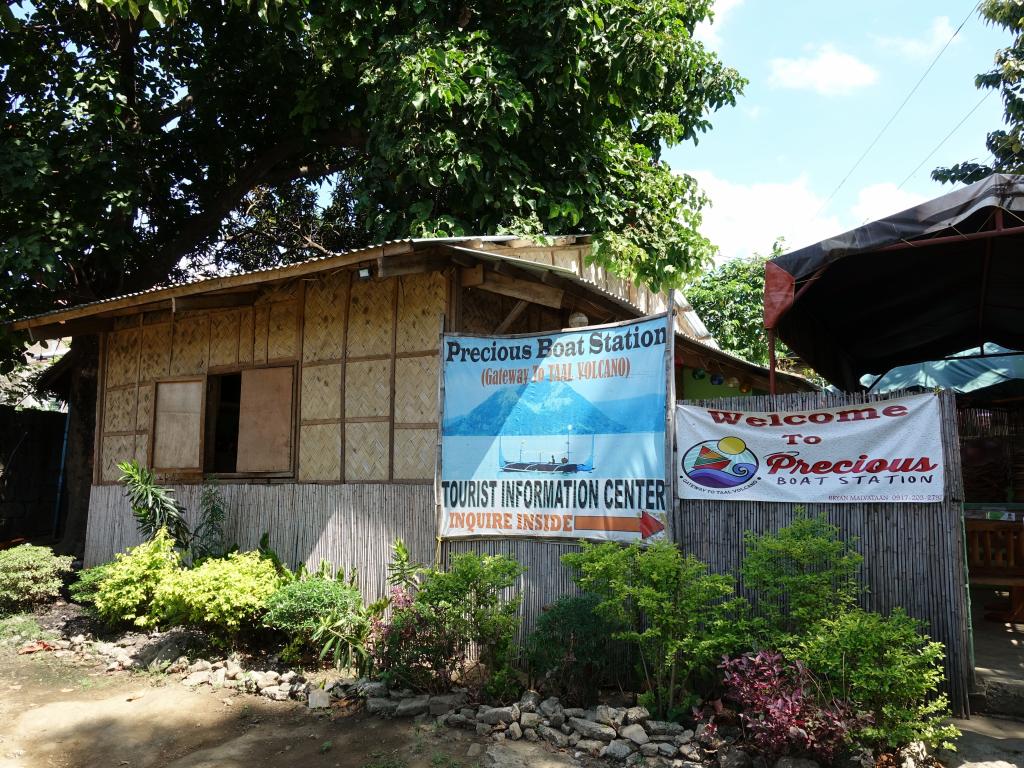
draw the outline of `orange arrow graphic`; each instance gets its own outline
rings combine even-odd
[[[665,529],[664,523],[643,510],[640,517],[632,516],[575,516],[574,527],[576,531],[600,531],[634,533],[641,533],[641,538],[645,539]]]

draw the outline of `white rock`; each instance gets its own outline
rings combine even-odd
[[[625,715],[625,722],[628,724],[642,723],[650,718],[650,713],[645,707],[639,706],[626,709]]]
[[[626,710],[605,705],[599,705],[595,710],[595,720],[600,723],[616,728],[622,724],[626,714]]]
[[[211,678],[210,672],[207,669],[190,673],[183,681],[184,685],[192,687],[209,683]]]
[[[366,699],[366,710],[368,714],[382,716],[380,715],[389,716],[394,715],[399,702],[388,698],[378,697],[375,697]]]
[[[648,743],[650,739],[647,733],[640,724],[630,724],[622,727],[619,732],[620,738],[627,739],[638,745],[643,745]],[[672,751],[673,755],[675,751],[675,745],[671,743]]]
[[[635,750],[634,745],[630,742],[626,740],[614,740],[601,750],[600,756],[618,760],[624,760],[630,756]]]
[[[533,728],[539,726],[543,720],[540,715],[534,712],[523,711],[520,715],[520,724],[525,728]]]
[[[584,738],[606,741],[610,741],[616,738],[616,730],[610,726],[580,718],[571,718],[569,722],[569,726],[580,733]]]
[[[308,691],[308,709],[321,709],[330,707],[331,703],[331,695],[326,689],[318,688],[313,688]]]
[[[396,717],[411,717],[426,713],[429,707],[430,695],[422,695],[409,698],[405,698],[398,702],[396,709],[394,713]]]

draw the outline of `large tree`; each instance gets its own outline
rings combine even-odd
[[[1004,127],[988,133],[985,144],[992,158],[984,163],[974,160],[965,161],[949,167],[934,170],[931,177],[940,182],[975,182],[997,172],[1015,174],[1024,173],[1024,4],[1017,0],[983,0],[979,7],[980,14],[990,23],[1003,28],[1013,36],[1010,45],[996,51],[993,69],[976,76],[975,83],[978,88],[999,92],[1004,108]]]
[[[733,101],[744,81],[691,36],[696,24],[709,16],[711,0],[500,0],[496,1],[238,0],[191,4],[184,0],[34,0],[9,7],[0,36],[0,88],[5,109],[0,149],[0,319],[136,289],[209,267],[244,266],[303,257],[310,248],[338,248],[397,236],[504,232],[597,233],[596,256],[625,276],[657,287],[675,284],[706,261],[713,248],[697,231],[704,198],[691,176],[673,173],[660,158],[662,147],[693,139],[708,128],[710,112]],[[318,209],[318,183],[334,190],[328,210]]]

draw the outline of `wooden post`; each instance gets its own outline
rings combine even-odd
[[[434,564],[436,568],[441,568],[441,528],[443,517],[443,499],[441,483],[442,467],[442,450],[445,388],[444,383],[444,373],[445,369],[444,354],[445,317],[442,315],[440,323],[438,352],[439,358],[438,375],[437,418],[437,438],[435,460],[434,485],[435,503],[435,536],[436,542]]]
[[[665,465],[667,488],[666,528],[668,537],[672,539],[672,532],[668,527],[668,522],[672,520],[676,494],[675,483],[675,465],[674,454],[675,434],[674,425],[675,403],[675,301],[676,291],[671,289],[668,296],[668,311],[666,319],[667,334],[667,344],[665,354],[666,376],[665,450]]]
[[[774,396],[777,394],[776,389],[776,340],[774,328],[767,328],[769,355],[770,368],[769,366],[769,395]]]

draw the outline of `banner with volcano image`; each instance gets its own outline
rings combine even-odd
[[[631,322],[543,334],[496,337],[445,334],[441,351],[443,384],[442,444],[438,492],[442,537],[548,537],[568,539],[641,540],[662,535],[671,498],[665,463],[668,333],[666,315]]]

